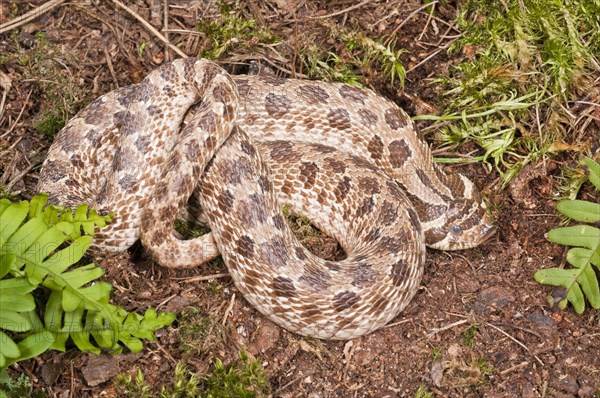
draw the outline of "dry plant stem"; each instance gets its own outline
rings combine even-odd
[[[6,100],[9,91],[11,90],[12,86],[12,82],[10,78],[4,72],[0,71],[0,88],[2,88],[2,97],[0,100],[0,122],[1,124],[3,118]]]
[[[403,320],[388,324],[383,328],[385,329],[393,327],[406,323],[410,322],[414,319],[412,318],[406,318],[408,319],[403,319]]]
[[[235,303],[235,299],[236,297],[235,293],[233,293],[231,298],[230,303],[226,310],[222,321],[222,323],[223,327],[226,323],[229,316],[232,312],[233,307]]]
[[[407,74],[413,71],[427,62],[438,54],[442,51],[447,49],[450,45],[454,43],[457,39],[463,35],[461,35],[451,40],[443,46],[438,49],[425,58],[417,64],[411,68],[406,71],[406,75]],[[440,125],[436,126],[439,127]]]
[[[415,10],[408,15],[394,30],[383,43],[385,45],[389,44],[389,43],[392,39],[396,37],[396,33],[414,16],[416,15],[422,10],[428,7],[433,6],[439,2],[439,1],[435,0],[420,7]]]
[[[516,370],[518,370],[528,366],[529,364],[529,362],[525,361],[504,370],[499,373],[502,376],[504,376]]]
[[[65,0],[52,0],[38,7],[37,7],[22,15],[7,22],[0,25],[0,34],[17,28],[39,17],[43,14],[49,11],[65,2]]]
[[[6,189],[10,192],[12,188],[17,182],[21,181],[23,177],[29,173],[36,165],[37,164],[31,164],[23,170],[17,175],[6,185]]]
[[[489,323],[485,323],[485,325],[490,327],[498,331],[507,337],[527,351],[530,355],[532,355],[541,366],[545,366],[545,364],[540,360],[538,356],[532,353],[529,348],[522,343],[518,340],[510,335],[506,332],[500,328],[494,325]]]
[[[436,334],[446,330],[451,329],[457,326],[459,326],[468,322],[470,321],[467,319],[463,319],[458,321],[457,321],[447,325],[440,328],[433,328],[429,334],[428,333],[427,338],[431,338],[432,337]]]
[[[105,55],[106,62],[112,78],[115,85],[118,89],[120,87],[118,81],[116,73],[114,69],[110,55],[106,46],[103,46],[103,48]]]
[[[227,273],[220,273],[218,274],[208,275],[204,276],[200,276],[189,278],[173,278],[176,279],[180,279],[185,283],[189,283],[201,281],[205,281],[217,279],[222,278],[229,276],[229,274]]]
[[[428,17],[427,21],[418,38],[417,37],[417,41],[421,41],[426,31],[429,26],[432,19],[433,14],[435,11],[435,5],[432,5],[430,12],[428,13]]]
[[[28,102],[33,90],[30,90],[17,117],[16,119],[11,126],[5,133],[0,136],[0,138],[3,138],[12,132],[16,126],[20,119],[28,103]]]
[[[186,54],[178,48],[169,42],[169,40],[138,14],[121,2],[117,0],[112,0],[114,4],[122,8],[141,23],[154,35],[182,58],[189,58],[187,54]]]
[[[365,0],[360,3],[354,5],[342,10],[329,14],[321,16],[310,17],[310,19],[324,19],[344,14],[350,11],[354,10],[363,6],[371,2],[373,0]]]
[[[169,62],[171,58],[169,50],[170,42],[169,34],[168,30],[169,22],[169,7],[168,0],[163,0],[163,28],[164,36],[167,41],[165,48],[164,54],[166,63],[167,62]]]

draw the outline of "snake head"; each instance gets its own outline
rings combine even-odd
[[[439,214],[436,220],[424,228],[426,242],[428,247],[443,250],[461,250],[475,247],[483,243],[493,235],[496,230],[486,204],[472,182],[465,177],[459,176],[463,181],[464,190],[462,196],[451,201],[443,213]]]

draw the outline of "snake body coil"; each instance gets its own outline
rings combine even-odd
[[[423,270],[425,246],[447,250],[475,247],[494,232],[474,184],[462,175],[446,175],[433,163],[429,148],[420,139],[411,120],[398,106],[368,90],[348,85],[259,76],[230,76],[211,61],[187,59],[174,61],[150,73],[141,83],[118,89],[97,99],[70,121],[58,135],[42,168],[38,190],[47,192],[52,202],[68,206],[87,202],[99,211],[117,214],[112,223],[97,233],[94,249],[102,253],[122,251],[139,239],[160,264],[172,267],[193,267],[221,254],[238,289],[251,304],[277,324],[300,334],[329,339],[349,339],[372,332],[393,319],[411,300],[419,285]],[[281,212],[282,204],[307,218],[338,241],[348,255],[343,261],[329,262],[311,254],[295,239]],[[197,196],[213,233],[187,241],[177,239],[171,226],[192,195]]]

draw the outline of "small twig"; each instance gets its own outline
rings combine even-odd
[[[5,189],[10,192],[13,186],[16,182],[20,180],[36,166],[36,164],[31,164],[23,170],[16,176],[7,184],[6,185]]]
[[[114,4],[122,8],[141,23],[154,35],[182,58],[189,58],[189,56],[182,51],[177,47],[170,43],[168,39],[151,25],[151,24],[134,11],[118,0],[112,0]]]
[[[500,376],[505,376],[505,375],[514,371],[525,367],[529,365],[529,362],[525,361],[519,364],[515,365],[500,372]]]
[[[106,46],[103,46],[104,54],[105,52],[105,57],[108,68],[113,80],[116,87],[116,88],[120,88],[119,84],[115,70],[113,66],[112,61],[110,55]]]
[[[0,24],[0,34],[17,28],[39,17],[43,14],[48,12],[57,6],[61,5],[66,0],[51,0],[44,4],[31,10],[28,12],[5,23]]]
[[[451,44],[458,40],[458,37],[457,37],[438,49],[422,60],[417,64],[411,68],[406,71],[406,75],[407,74],[411,72],[427,62],[442,51],[447,49]]]
[[[188,278],[173,278],[177,280],[181,280],[185,283],[188,283],[201,281],[205,281],[212,280],[229,276],[229,274],[227,273],[221,273],[217,274],[203,276],[199,276]]]
[[[520,330],[522,331],[533,335],[540,339],[544,338],[538,333],[530,329],[526,328],[516,325],[504,323],[497,323],[496,325],[515,329]],[[554,213],[552,216],[556,216]]]
[[[308,375],[308,376],[302,373],[297,377],[291,380],[291,381],[280,387],[274,392],[275,397],[276,396],[283,390],[300,380],[304,378],[308,377],[312,375],[312,373]]]
[[[12,82],[10,78],[5,73],[0,70],[0,88],[2,88],[2,97],[0,101],[0,122],[2,121],[4,113],[5,106],[5,102],[8,95],[8,92],[11,90],[12,86]]]
[[[422,6],[416,9],[407,16],[394,30],[383,43],[385,45],[389,44],[390,41],[394,38],[396,38],[396,34],[412,17],[416,15],[422,10],[426,8],[434,5],[438,3],[440,1],[435,0],[435,1],[425,4]]]
[[[226,310],[222,321],[222,325],[225,326],[227,319],[230,313],[232,313],[232,310],[235,303],[235,299],[236,297],[235,293],[233,293],[231,298],[230,303]]]
[[[12,132],[16,126],[20,119],[26,107],[33,90],[34,89],[31,89],[28,94],[18,115],[16,119],[11,126],[0,138],[3,138]]]
[[[170,301],[174,298],[178,296],[177,294],[174,294],[168,297],[164,300],[159,303],[156,307],[156,309],[158,309],[160,308]]]
[[[168,0],[163,0],[163,28],[164,36],[167,41],[167,43],[166,47],[164,51],[165,61],[169,62],[171,57],[170,56],[169,48],[170,42],[169,34],[168,30],[169,22],[169,7]]]
[[[454,253],[454,255],[462,259],[468,264],[472,271],[476,272],[475,266],[474,268],[473,264],[469,259],[462,255],[458,253]]]
[[[155,341],[155,343],[161,352],[162,352],[170,359],[172,363],[176,365],[178,362],[178,361],[174,359],[174,358],[170,353],[166,351],[158,341]]]
[[[536,359],[541,366],[545,366],[545,364],[540,360],[538,356],[532,353],[529,348],[517,339],[513,337],[506,332],[500,328],[490,323],[485,323],[486,326],[489,326],[498,331],[510,339],[518,345],[520,346]]]
[[[435,5],[432,5],[431,8],[430,12],[428,14],[428,18],[424,27],[421,33],[417,39],[417,41],[419,41],[420,42],[426,31],[428,27],[431,22],[433,14],[435,10]]]
[[[414,319],[412,318],[407,318],[409,319],[404,319],[400,321],[388,324],[383,328],[385,329],[390,328],[396,326],[406,323],[410,322]]]
[[[429,338],[433,337],[436,334],[446,330],[451,329],[457,326],[459,326],[468,322],[471,322],[467,319],[463,319],[458,321],[457,321],[440,328],[436,328],[432,329],[430,333],[426,336]]]
[[[197,31],[190,30],[186,29],[163,29],[162,32],[165,33],[170,33],[187,34],[195,36],[200,36],[204,35],[204,33]]]
[[[350,11],[354,10],[363,6],[371,2],[373,0],[363,0],[362,2],[349,7],[344,9],[330,14],[319,16],[310,17],[310,19],[323,19],[332,17],[344,14]]]

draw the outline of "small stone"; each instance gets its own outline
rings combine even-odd
[[[536,325],[536,326],[544,328],[552,328],[556,327],[556,322],[550,317],[538,312],[534,313],[533,313],[528,316],[529,321]]]
[[[494,307],[498,308],[502,308],[515,301],[515,296],[511,289],[506,288],[498,286],[493,286],[482,291],[479,295],[479,300],[485,304]]]
[[[198,300],[197,296],[186,297],[182,296],[175,296],[172,300],[168,302],[165,309],[170,312],[181,312],[187,307],[194,303]]]
[[[595,389],[591,386],[584,386],[580,388],[578,392],[578,397],[581,398],[594,398],[595,393]]]
[[[88,386],[93,387],[105,382],[116,376],[119,372],[119,368],[116,356],[104,355],[97,356],[89,354],[88,364],[81,369],[84,378]]]
[[[430,370],[430,376],[432,380],[432,381],[436,387],[440,387],[442,386],[443,374],[444,369],[441,361],[435,361],[432,365],[431,369]]]
[[[575,378],[569,375],[564,376],[557,379],[553,380],[549,383],[551,387],[568,394],[576,395],[579,390],[579,386]]]
[[[264,321],[257,329],[252,338],[252,342],[248,347],[248,352],[253,355],[256,355],[260,353],[263,353],[273,348],[280,336],[280,328],[273,323],[268,321]]]
[[[457,282],[457,287],[458,291],[464,294],[465,293],[473,293],[479,290],[480,288],[480,284],[476,279],[472,278],[465,278],[463,279],[458,279]]]
[[[537,398],[537,396],[533,387],[531,383],[527,382],[523,385],[522,389],[522,393],[521,394],[522,398]]]

